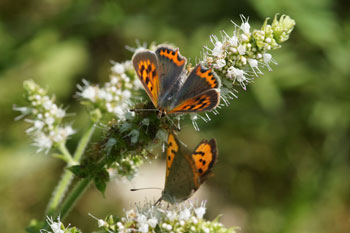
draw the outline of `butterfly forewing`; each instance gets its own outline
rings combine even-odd
[[[161,46],[155,51],[158,61],[158,70],[160,82],[160,91],[159,102],[161,106],[165,104],[166,100],[170,97],[176,95],[179,89],[181,83],[180,81],[183,76],[182,76],[186,62],[186,58],[182,57],[178,49],[172,49],[167,47]]]
[[[217,150],[216,143],[215,139],[211,139],[210,141],[203,140],[197,147],[192,154],[192,157],[195,163],[198,172],[200,177],[200,182],[202,183],[207,179],[208,175],[210,175],[212,167],[213,167],[216,161],[217,157]]]
[[[159,78],[157,68],[157,59],[155,53],[147,50],[137,52],[132,59],[135,70],[139,78],[155,107],[158,107],[158,97],[160,94]]]

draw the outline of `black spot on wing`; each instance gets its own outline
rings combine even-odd
[[[196,155],[198,154],[202,156],[206,155],[205,154],[204,152],[200,151],[195,151],[197,152],[192,153]]]

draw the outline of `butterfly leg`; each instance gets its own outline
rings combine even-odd
[[[162,200],[162,197],[161,197],[152,205],[154,206],[159,205]]]

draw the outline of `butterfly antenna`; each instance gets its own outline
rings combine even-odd
[[[130,191],[136,191],[143,190],[152,189],[156,189],[163,190],[163,189],[156,187],[150,187],[146,188],[142,188],[134,189],[130,189]]]
[[[131,112],[145,111],[158,111],[158,109],[130,109]]]

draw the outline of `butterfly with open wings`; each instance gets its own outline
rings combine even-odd
[[[201,112],[214,109],[219,104],[220,98],[220,81],[211,68],[206,68],[199,64],[195,66],[188,76],[186,76],[185,65],[186,67],[186,58],[180,55],[179,49],[172,49],[164,46],[160,46],[154,51],[144,49],[135,53],[132,59],[136,73],[141,81],[143,86],[155,107],[159,112],[159,116],[163,116],[168,114],[179,113]]]

